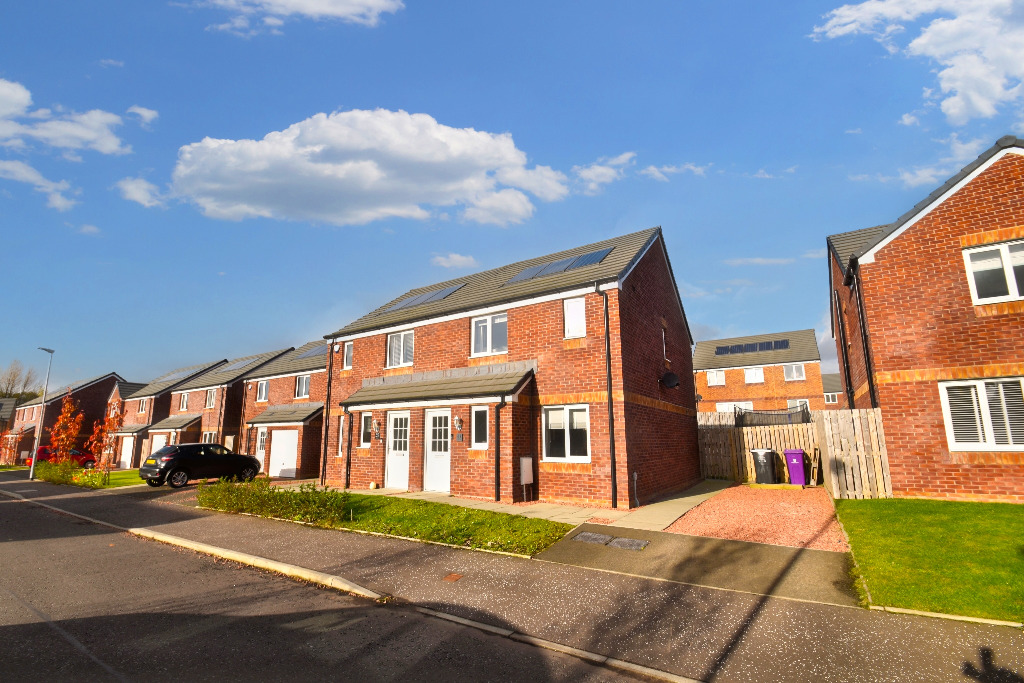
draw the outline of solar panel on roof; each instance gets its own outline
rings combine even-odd
[[[197,370],[189,368],[191,369],[180,370],[167,375],[163,377],[159,378],[159,381],[168,381],[181,378],[190,375]]]
[[[506,284],[511,284],[532,279],[548,264],[539,264],[541,265],[531,266],[526,268],[509,280]]]
[[[730,346],[730,354],[736,354],[743,353],[743,344],[736,344]]]
[[[437,290],[433,290],[419,294],[407,299],[400,301],[387,309],[388,312],[444,299],[455,291],[462,287],[464,283],[454,285]]]
[[[730,352],[730,347],[726,346],[717,346],[715,351],[715,355],[728,355]]]
[[[612,251],[612,248],[606,248],[604,249],[592,252],[579,256],[566,270],[572,270],[599,263]]]
[[[546,264],[533,278],[537,278],[556,273],[563,272],[576,260],[576,257],[570,257]]]
[[[251,358],[247,359],[239,360],[217,369],[217,373],[218,372],[233,370],[242,368],[254,362],[256,359]]]
[[[450,286],[433,292],[424,300],[420,303],[430,303],[436,301],[442,300],[462,287],[464,283],[458,283],[460,284]]]
[[[607,248],[585,254],[561,259],[543,264],[531,266],[524,269],[504,284],[511,284],[534,279],[599,263],[611,252],[613,248]]]
[[[774,350],[783,350],[789,348],[789,339],[781,339],[779,340],[775,340],[773,344]]]
[[[773,349],[773,345],[772,341],[764,341],[758,343],[758,351],[770,351]]]
[[[743,352],[745,353],[756,352],[758,347],[757,343],[747,343],[743,345]]]
[[[296,358],[299,359],[313,357],[321,355],[326,355],[328,351],[329,345],[325,343],[312,348],[303,353]]]

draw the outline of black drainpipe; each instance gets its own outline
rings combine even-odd
[[[853,268],[853,278],[856,291],[861,331],[863,351],[865,359],[865,368],[872,408],[878,408],[878,402],[877,393],[873,377],[873,365],[870,352],[869,336],[861,288],[861,280],[859,277],[859,264]]]
[[[333,360],[335,353],[335,337],[329,340],[330,346],[328,355],[326,395],[324,405],[322,439],[321,468],[320,485],[326,486],[327,453],[328,449],[328,441],[330,422],[331,392],[333,381]],[[341,434],[339,429],[339,441],[341,438]]]
[[[846,329],[841,302],[839,298],[838,290],[834,290],[834,299],[836,310],[836,317],[839,323],[840,345],[842,350],[844,374],[846,391],[845,391],[848,401],[848,409],[854,409],[854,392],[849,366]]]
[[[495,501],[500,501],[500,467],[501,439],[500,414],[501,410],[506,404],[506,396],[502,394],[500,402],[495,407],[495,480],[495,490],[494,495]]]
[[[347,432],[344,443],[346,456],[345,467],[345,489],[349,489],[351,485],[350,469],[351,465],[351,446],[352,424],[352,414],[347,406],[344,406],[345,423],[347,427]],[[339,444],[343,435],[339,432]]]
[[[604,328],[606,367],[606,382],[608,410],[609,449],[611,473],[611,508],[617,508],[617,481],[614,424],[614,413],[612,387],[612,374],[609,321],[609,305],[607,292],[600,290],[599,285],[595,281],[594,288],[603,297]]]

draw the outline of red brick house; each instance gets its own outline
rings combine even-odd
[[[693,364],[699,412],[732,412],[737,407],[748,410],[786,410],[804,405],[810,410],[820,410],[825,408],[820,359],[814,330],[809,329],[698,342],[695,347]]]
[[[330,335],[327,444],[322,476],[330,484],[358,489],[373,485],[509,501],[527,499],[629,507],[686,487],[699,480],[690,332],[659,227],[410,291]]]
[[[837,373],[824,373],[821,375],[824,398],[824,408],[828,410],[843,409],[848,408],[845,391],[843,387],[841,374]]]
[[[170,410],[167,418],[151,425],[149,429],[152,439],[160,440],[165,437],[170,444],[197,442],[221,444],[230,450],[235,450],[240,432],[245,374],[262,366],[285,353],[288,349],[274,351],[233,359],[217,365],[187,380],[170,391]]]
[[[239,451],[253,455],[263,461],[263,471],[274,477],[314,478],[319,476],[323,441],[323,411],[327,388],[327,361],[330,345],[322,338],[292,350],[269,363],[246,375],[242,421],[245,432]]]
[[[8,438],[15,440],[15,451],[20,462],[30,456],[35,437],[35,431],[38,427],[41,417],[45,420],[39,442],[40,446],[49,445],[49,431],[54,426],[60,413],[63,399],[70,392],[72,398],[83,415],[82,428],[76,444],[81,449],[91,433],[94,422],[105,415],[107,399],[116,383],[124,380],[114,372],[77,382],[48,393],[45,400],[45,418],[42,397],[31,399],[18,406],[15,412],[14,423]]]
[[[856,408],[879,407],[883,416],[894,495],[1024,502],[1024,351],[1020,348],[1024,333],[1024,139],[1006,136],[893,223],[831,236],[827,238],[833,329],[847,401]]]
[[[150,427],[168,418],[171,408],[171,391],[195,376],[228,361],[221,360],[210,363],[176,369],[161,376],[133,391],[126,387],[119,387],[108,396],[108,412],[116,404],[123,412],[123,424],[115,436],[115,450],[119,467],[126,468],[138,467],[142,459],[167,443],[168,434],[163,433],[158,436],[155,445],[150,433]]]

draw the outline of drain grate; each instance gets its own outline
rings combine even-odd
[[[649,541],[622,537],[617,537],[608,543],[608,546],[628,550],[639,551],[644,549],[649,543]]]
[[[590,532],[582,532],[574,536],[572,540],[577,541],[601,545],[605,545],[612,541],[613,537],[609,535],[601,534]]]
[[[600,545],[605,545],[611,547],[627,550],[638,551],[643,550],[649,543],[649,541],[622,537],[615,537],[608,535],[591,532],[581,532],[572,538],[571,540]]]

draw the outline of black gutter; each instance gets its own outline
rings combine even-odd
[[[856,290],[856,295],[857,299],[863,350],[865,361],[865,368],[872,408],[876,408],[879,406],[876,389],[873,377],[873,364],[870,351],[869,335],[862,294],[862,281],[859,276],[859,264],[855,263],[852,272],[853,283]],[[851,403],[851,408],[854,407]]]
[[[614,426],[614,413],[612,387],[612,375],[609,322],[609,306],[607,292],[600,290],[599,284],[595,282],[595,290],[603,297],[604,327],[606,366],[606,382],[608,410],[609,449],[611,473],[611,508],[617,508],[617,481]]]
[[[500,486],[501,482],[500,475],[501,433],[501,427],[500,414],[501,410],[506,404],[506,395],[502,395],[501,400],[495,407],[495,497],[495,501],[500,501]]]
[[[847,396],[849,409],[854,409],[854,390],[852,386],[852,380],[849,367],[849,359],[847,353],[847,338],[845,322],[843,318],[842,307],[841,303],[839,299],[838,290],[834,290],[835,317],[833,323],[837,318],[839,322],[840,344],[842,351],[843,366],[845,382],[845,392]]]
[[[329,341],[327,372],[327,380],[326,395],[324,405],[325,407],[323,419],[321,465],[321,473],[320,482],[321,486],[326,486],[327,455],[330,420],[331,391],[333,382],[333,359],[336,352],[334,338]],[[341,438],[341,434],[339,429],[339,443]]]

